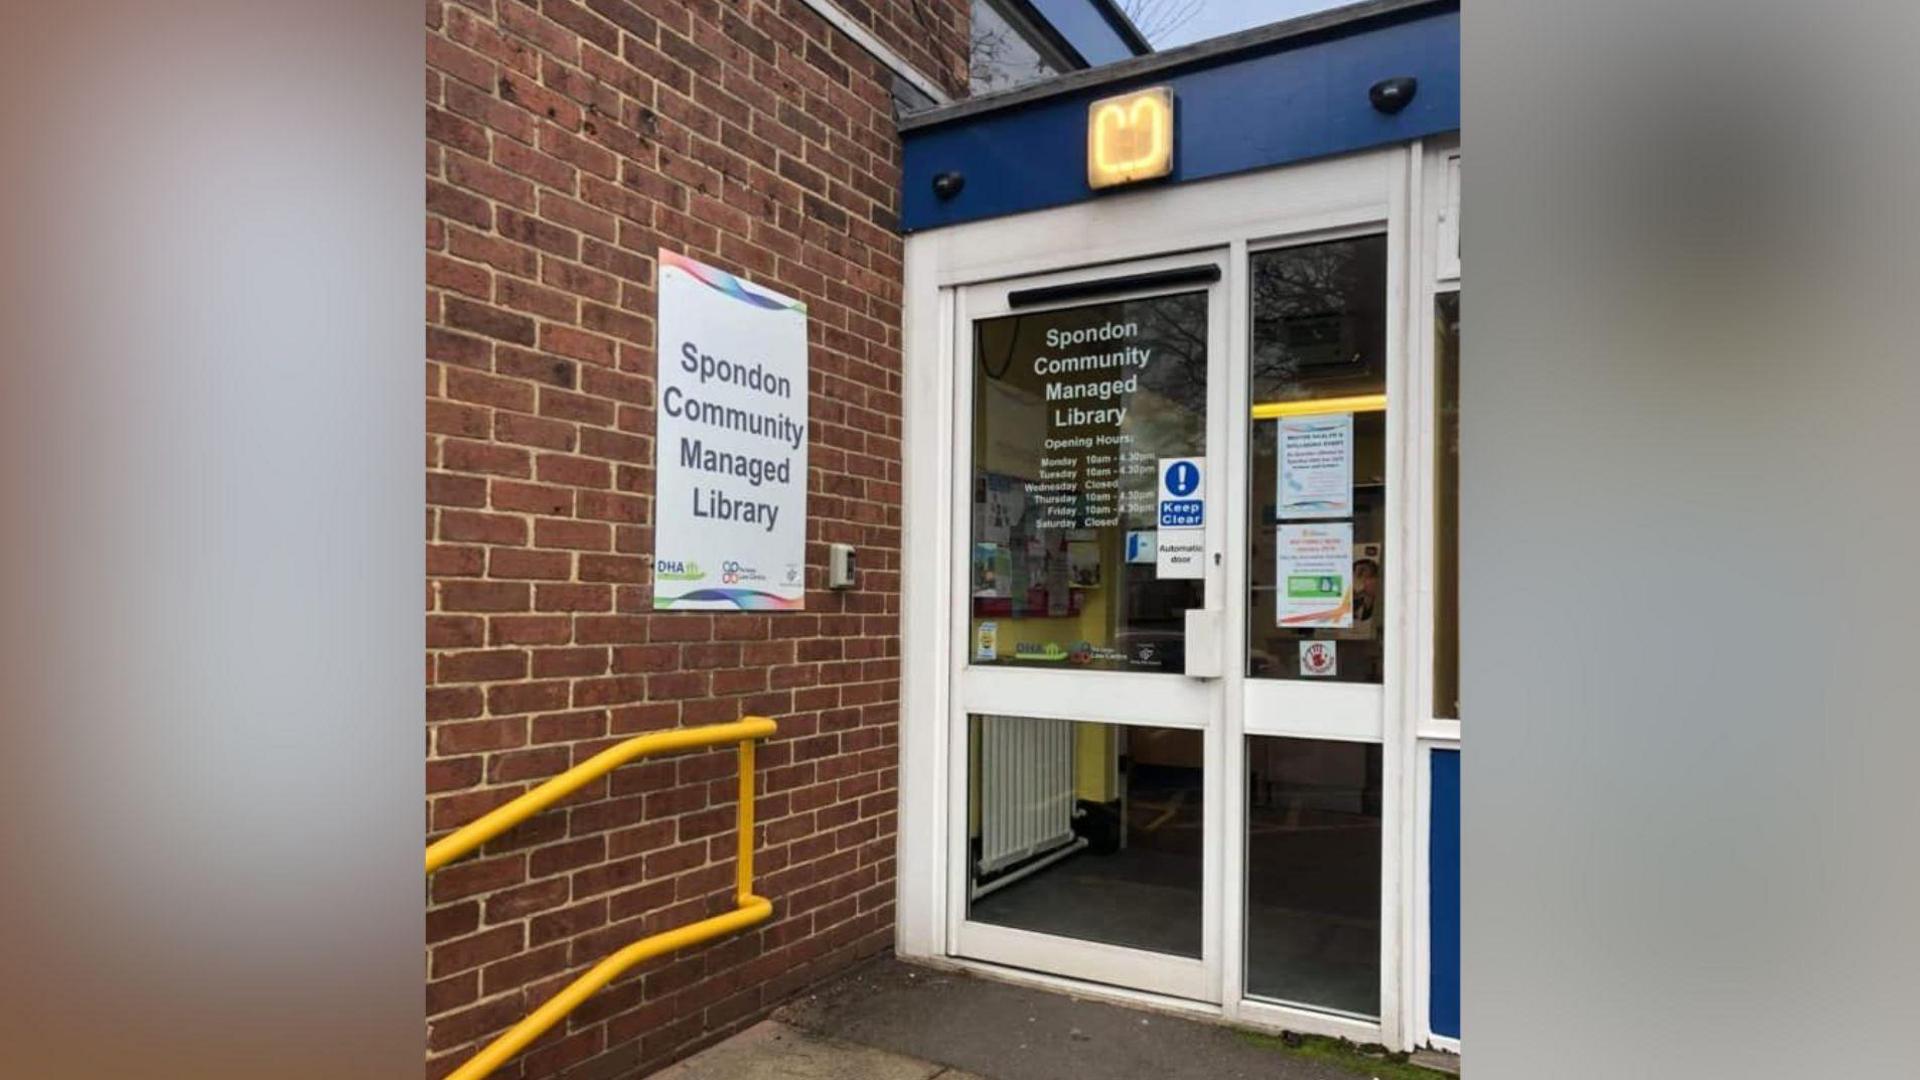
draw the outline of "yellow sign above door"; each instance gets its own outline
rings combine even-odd
[[[1170,87],[1160,86],[1097,101],[1089,105],[1087,144],[1088,181],[1091,188],[1100,189],[1169,175],[1173,166],[1173,96]]]

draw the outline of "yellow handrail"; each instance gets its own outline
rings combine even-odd
[[[752,868],[754,808],[754,740],[773,735],[778,727],[770,718],[750,717],[731,723],[654,732],[628,739],[536,787],[426,848],[425,869],[429,874],[472,851],[618,767],[641,757],[737,742],[739,759],[739,791],[736,908],[729,912],[641,939],[609,956],[560,991],[449,1075],[447,1080],[478,1080],[489,1075],[599,990],[639,963],[671,951],[703,943],[766,920],[772,913],[771,902],[752,893]]]

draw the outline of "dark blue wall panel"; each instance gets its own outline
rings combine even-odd
[[[1460,1037],[1460,918],[1461,904],[1460,752],[1436,750],[1432,753],[1431,804],[1429,851],[1430,917],[1430,980],[1429,997],[1430,1027],[1434,1033],[1455,1038]]]
[[[1175,163],[1168,184],[1226,175],[1455,131],[1459,126],[1459,11],[1422,9],[1426,12],[1370,25],[1344,27],[1218,57],[1200,63],[905,132],[903,228],[912,231],[1058,206],[1097,197],[1086,184],[1086,115],[1089,102],[1142,86],[1170,84],[1176,99]],[[1376,81],[1393,76],[1415,76],[1420,86],[1413,102],[1396,116],[1372,109],[1367,92]],[[943,202],[931,192],[932,177],[950,170],[966,176],[961,194]]]

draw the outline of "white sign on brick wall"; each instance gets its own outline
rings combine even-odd
[[[809,421],[806,305],[676,253],[659,251],[658,290],[654,528],[654,608],[664,610],[801,610],[804,606]]]

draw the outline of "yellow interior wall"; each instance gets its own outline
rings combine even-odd
[[[997,622],[997,649],[1001,661],[1013,660],[1017,643],[1044,645],[1051,642],[1067,650],[1081,640],[1102,644],[1111,644],[1100,639],[1104,629],[1108,624],[1106,593],[1113,569],[1103,551],[1102,564],[1103,586],[1099,589],[1073,590],[1083,596],[1080,615],[1055,617],[1039,616],[994,616],[988,619],[973,618],[972,625],[976,632],[981,621]]]
[[[969,762],[967,772],[969,789],[968,802],[968,826],[970,838],[978,838],[981,834],[981,778],[980,774],[981,754],[981,734],[978,720],[970,719],[968,726],[969,734],[969,744],[968,748]]]
[[[1076,724],[1076,758],[1075,785],[1076,795],[1079,799],[1104,803],[1116,800],[1119,794],[1114,788],[1112,763],[1116,752],[1117,732],[1111,725],[1088,723]]]
[[[1082,606],[1078,615],[1051,617],[1042,615],[973,617],[969,624],[976,635],[981,622],[990,621],[997,623],[996,643],[999,659],[1003,662],[1013,660],[1018,644],[1044,645],[1052,643],[1068,650],[1081,641],[1112,647],[1111,632],[1115,621],[1109,599],[1111,591],[1122,587],[1125,572],[1123,531],[1107,530],[1098,535],[1102,583],[1099,588],[1071,590],[1080,596]],[[968,641],[969,658],[978,640],[975,636]]]

